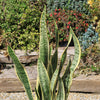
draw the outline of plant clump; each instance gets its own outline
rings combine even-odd
[[[37,64],[37,70],[38,74],[37,79],[37,84],[35,90],[36,95],[35,100],[67,100],[69,93],[72,82],[73,74],[76,68],[77,68],[80,61],[81,53],[80,45],[78,40],[73,31],[71,27],[70,30],[69,40],[68,43],[63,53],[62,54],[60,61],[60,63],[58,66],[58,53],[59,41],[59,37],[58,30],[56,22],[55,21],[55,26],[56,36],[55,34],[56,40],[56,44],[55,51],[52,56],[52,53],[51,55],[52,49],[49,45],[48,34],[47,36],[46,18],[46,5],[42,13],[40,23],[40,35],[39,52],[39,56]],[[13,61],[15,65],[15,67],[16,73],[19,79],[22,83],[29,99],[30,100],[34,100],[32,95],[32,91],[29,79],[27,73],[25,69],[18,59],[14,52],[11,48],[12,47],[8,46],[8,50],[9,54]],[[69,59],[68,63],[64,72],[65,73],[61,73],[61,71],[65,62],[67,55],[67,50],[72,38],[73,38],[74,43],[75,51],[74,59],[73,60]],[[62,74],[62,76],[59,75]],[[57,87],[58,85],[58,89]],[[57,90],[57,94],[56,92]]]

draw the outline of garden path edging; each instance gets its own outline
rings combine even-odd
[[[70,91],[73,92],[77,92],[86,93],[84,92],[89,93],[100,93],[100,80],[89,80],[81,79],[83,80],[79,79],[80,80],[76,79],[73,79],[72,85]],[[0,79],[0,92],[23,92],[24,90],[22,83],[17,79],[12,78],[2,79],[4,78]],[[33,92],[34,91],[36,84],[36,80],[32,79],[30,81]]]

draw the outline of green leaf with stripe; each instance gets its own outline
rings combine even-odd
[[[54,90],[55,92],[55,88],[57,84],[58,76],[58,69],[56,69],[52,77],[51,82],[51,90],[52,94]]]
[[[58,84],[58,91],[56,100],[66,100],[65,97],[65,92],[64,85],[62,79],[59,79]]]
[[[53,70],[53,74],[54,73],[57,67],[58,61],[58,51],[59,41],[58,28],[55,20],[54,18],[55,27],[56,39],[56,49],[52,57],[51,62]]]
[[[74,43],[75,49],[75,53],[74,58],[71,65],[70,67],[69,65],[67,77],[64,79],[63,78],[65,90],[66,93],[65,96],[65,100],[67,100],[69,93],[70,88],[72,83],[73,74],[79,63],[81,55],[81,50],[79,42],[72,29],[73,28],[70,28],[70,32],[72,35]]]
[[[61,57],[61,59],[59,69],[59,75],[60,73],[62,68],[65,62],[67,53],[67,50],[72,38],[72,36],[71,31],[69,35],[69,40],[67,45]]]
[[[45,6],[41,16],[40,23],[40,37],[39,50],[39,57],[42,61],[44,65],[46,68],[47,69],[49,61],[49,43],[47,33],[46,20],[46,6]],[[42,95],[42,93],[41,92],[39,80],[37,80],[37,83],[36,88],[39,94],[40,94],[40,99]]]
[[[33,100],[32,91],[31,87],[28,76],[27,77],[27,73],[25,69],[18,59],[14,52],[11,48],[12,47],[8,46],[8,52],[12,60],[15,65],[15,70],[18,77],[21,82],[22,82],[26,92],[28,96],[29,100]]]
[[[39,52],[39,56],[41,59],[47,70],[49,59],[49,43],[47,33],[46,19],[46,6],[45,6],[41,16],[40,23],[40,39],[39,50],[40,48]]]
[[[38,62],[38,73],[40,85],[42,93],[42,100],[51,100],[51,96],[50,87],[50,80],[46,69],[43,63],[39,57]]]

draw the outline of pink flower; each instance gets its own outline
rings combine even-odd
[[[67,26],[67,29],[69,29],[69,26]]]
[[[85,23],[85,21],[82,22]]]
[[[81,12],[80,14],[79,12],[79,16],[82,16]]]
[[[88,23],[86,23],[86,26],[88,26]]]
[[[58,18],[59,22],[61,19],[62,18]]]
[[[72,22],[70,21],[67,23],[70,24]]]
[[[62,9],[57,9],[60,11]]]
[[[63,40],[66,41],[66,39]]]
[[[72,13],[73,13],[72,9],[71,12]]]
[[[52,17],[52,13],[50,13],[50,17]]]
[[[57,11],[57,9],[54,10]]]
[[[56,22],[57,24],[57,21]]]
[[[57,15],[57,13],[54,13],[54,15]]]
[[[76,15],[76,13],[72,14],[75,15]]]
[[[69,35],[66,35],[66,37],[69,37]]]
[[[78,27],[75,28],[78,29]]]

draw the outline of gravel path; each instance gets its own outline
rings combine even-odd
[[[100,94],[91,94],[77,93],[70,93],[68,99],[69,100],[100,100]],[[20,92],[22,93],[0,93],[0,100],[28,100],[28,97],[27,97],[25,92]],[[33,93],[33,95],[34,95],[34,94]]]

